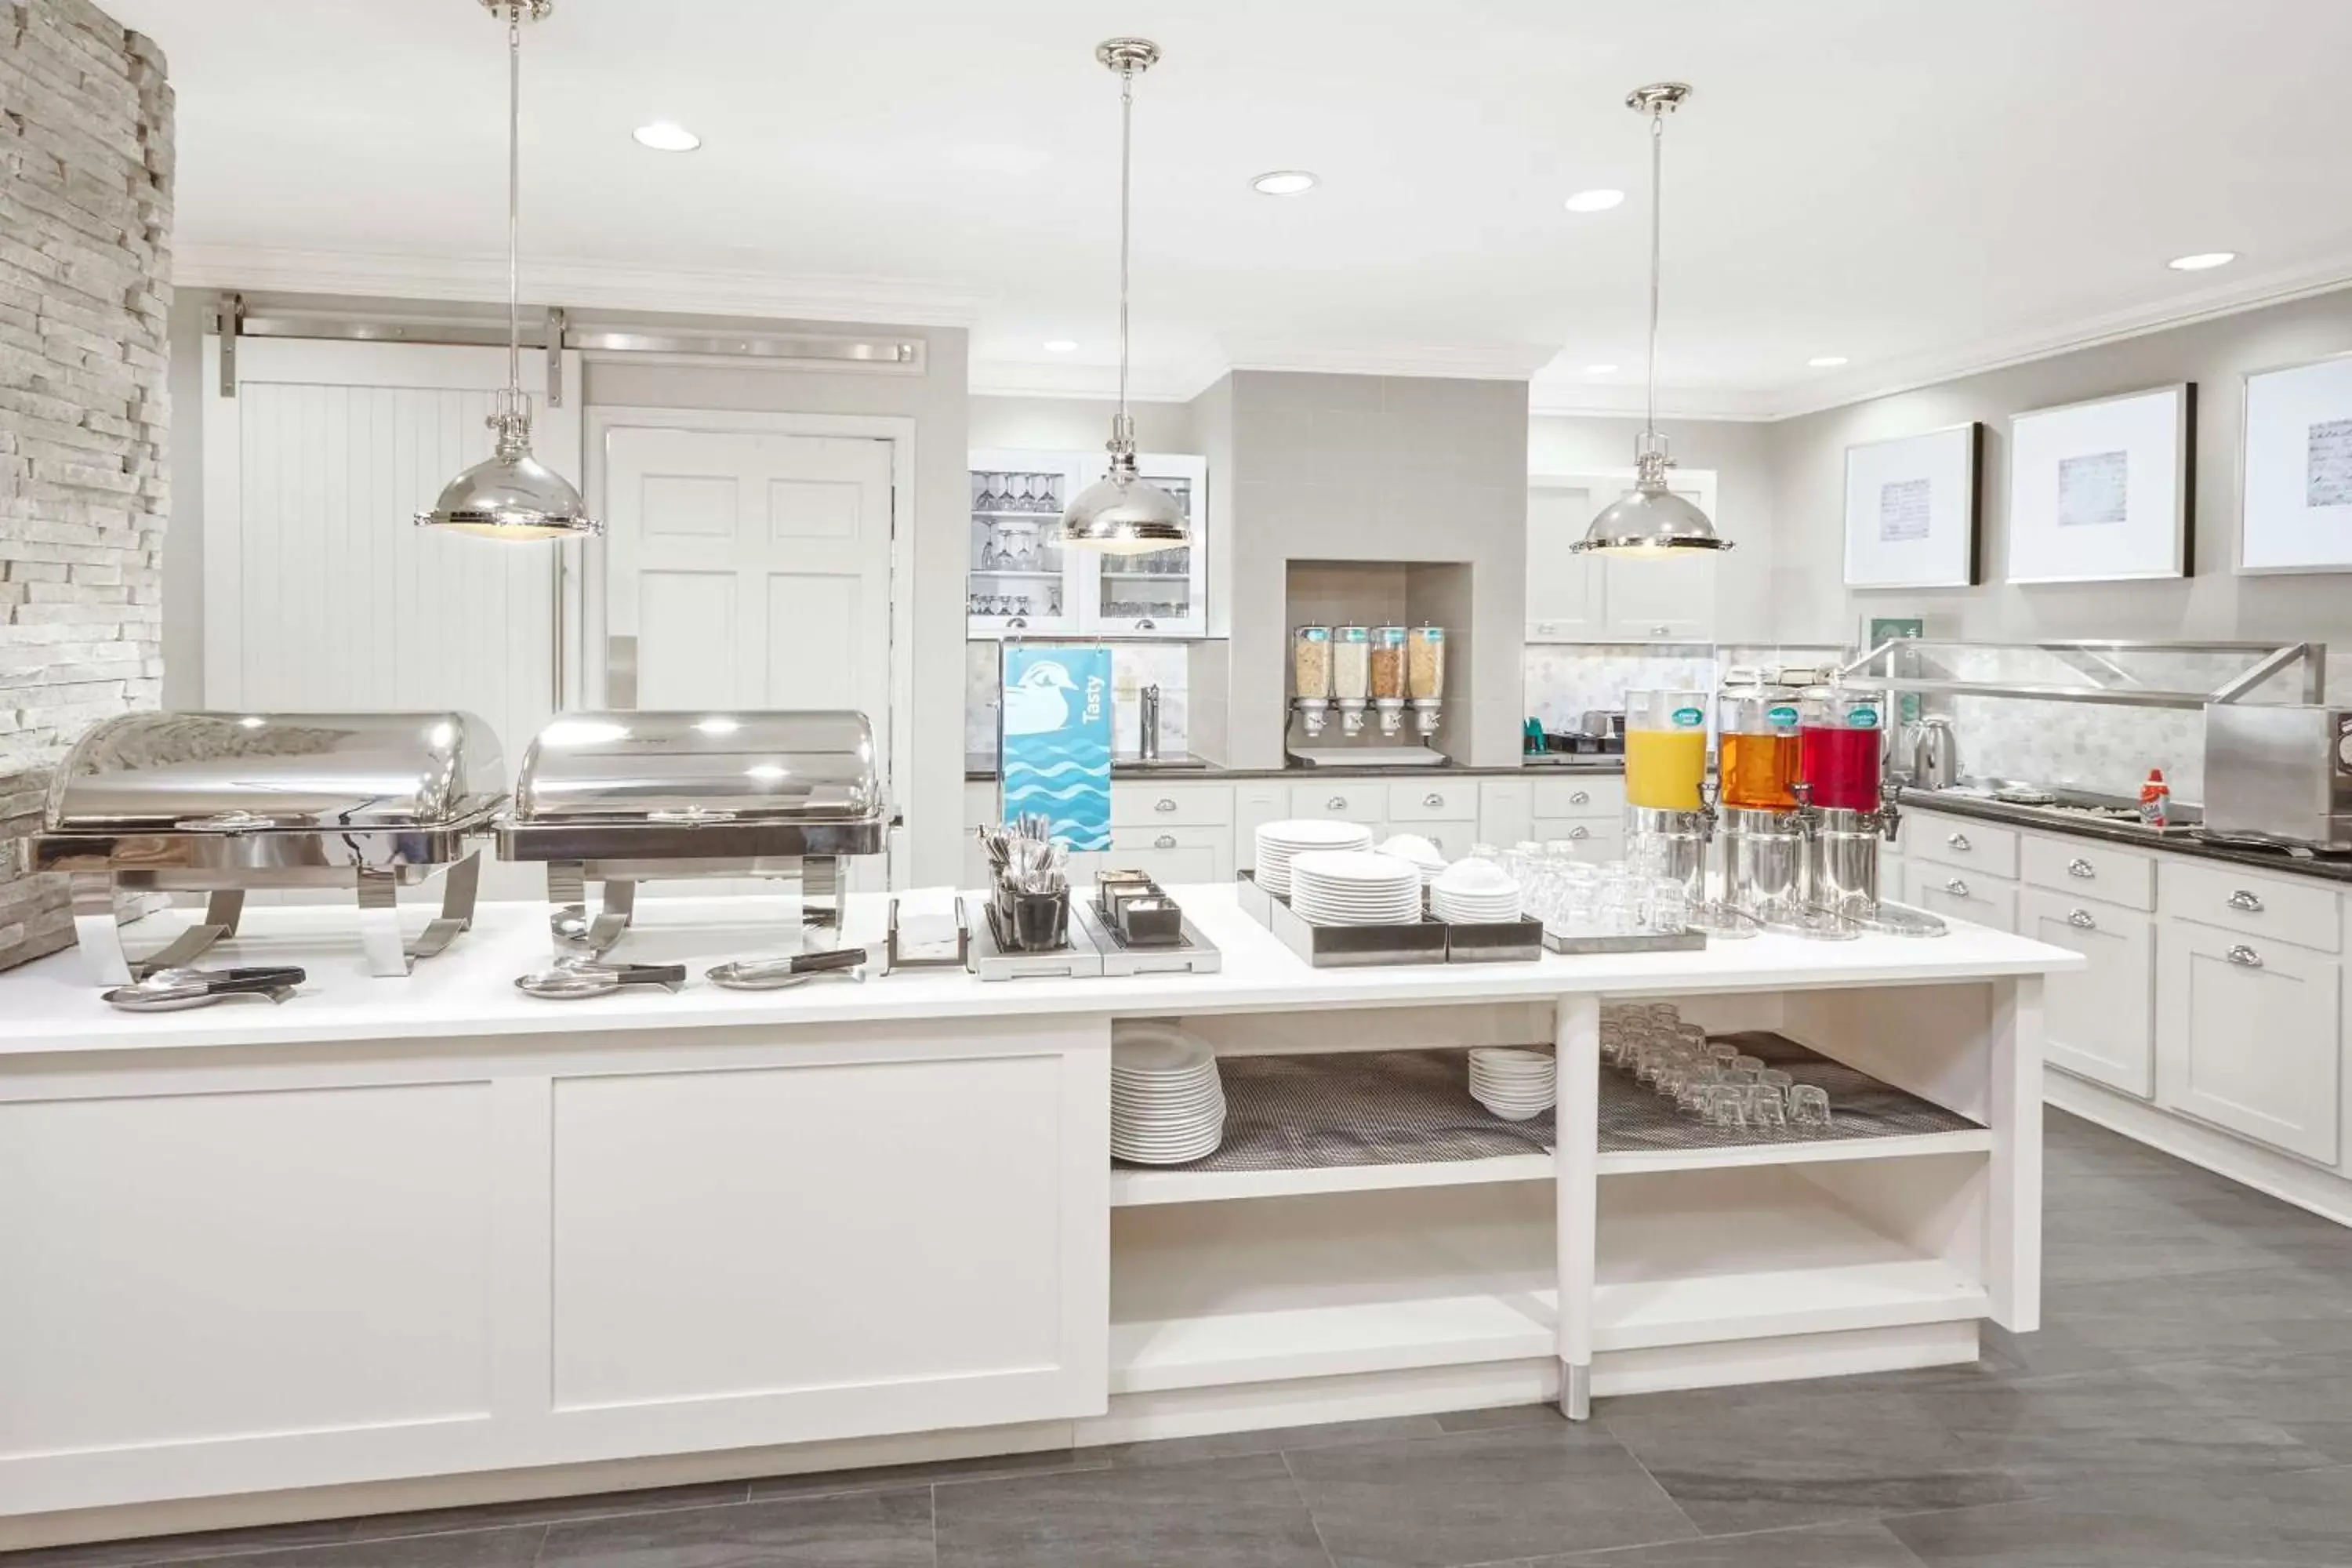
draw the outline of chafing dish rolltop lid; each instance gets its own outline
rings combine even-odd
[[[102,984],[127,984],[135,977],[118,924],[117,892],[207,892],[205,921],[136,967],[184,963],[236,929],[247,889],[352,887],[358,897],[362,941],[372,973],[403,975],[417,958],[434,955],[470,924],[478,881],[478,843],[506,800],[499,742],[481,718],[457,710],[426,712],[279,714],[167,712],[127,714],[100,722],[75,745],[52,778],[42,830],[29,840],[30,870],[69,874],[79,942]],[[413,943],[402,942],[396,890],[444,872],[442,912]]]
[[[619,939],[632,917],[635,882],[650,879],[761,877],[799,879],[806,922],[830,925],[837,920],[841,858],[883,851],[891,818],[866,716],[850,710],[702,712],[628,710],[561,715],[539,733],[524,754],[512,809],[498,828],[499,853],[508,860],[546,862],[554,931],[564,942],[602,953]],[[589,880],[603,882],[602,910],[591,918],[584,891]]]

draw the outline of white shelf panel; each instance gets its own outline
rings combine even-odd
[[[1906,1158],[1990,1151],[1993,1134],[1984,1128],[1960,1131],[1846,1141],[1748,1145],[1714,1149],[1615,1152],[1603,1151],[1598,1158],[1601,1175],[1742,1168],[1779,1165]]]
[[[1180,1205],[1121,1209],[1113,1215],[1109,1389],[1121,1394],[1541,1357],[1555,1353],[1557,1305],[1551,1189],[1546,1183],[1273,1198],[1264,1203]]]
[[[1545,1152],[1464,1161],[1244,1172],[1158,1171],[1115,1169],[1111,1176],[1111,1205],[1121,1206],[1209,1202],[1307,1194],[1553,1180],[1555,1169],[1552,1154]]]
[[[1595,1349],[1620,1350],[1966,1320],[1985,1316],[1989,1298],[1980,1282],[1958,1263],[1880,1231],[1792,1171],[1752,1167],[1607,1184],[1601,1188],[1594,1324]]]

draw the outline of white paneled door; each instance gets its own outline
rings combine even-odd
[[[607,512],[600,670],[606,706],[643,709],[855,709],[874,726],[878,770],[901,799],[892,775],[893,649],[892,580],[893,443],[884,438],[615,425],[604,431],[604,502]]]
[[[462,708],[488,720],[512,762],[556,708],[558,574],[569,545],[493,541],[415,527],[413,519],[457,472],[491,454],[486,419],[507,374],[504,351],[467,347],[264,339],[239,340],[234,396],[219,387],[217,339],[206,339],[205,423],[205,705],[215,709],[296,711]],[[544,354],[524,359],[536,414],[534,449],[541,459],[576,480],[581,460],[576,363],[564,373],[574,397],[554,409],[543,398]]]

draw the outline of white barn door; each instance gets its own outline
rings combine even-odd
[[[576,545],[495,541],[415,528],[412,520],[458,471],[489,455],[492,437],[484,422],[507,374],[503,349],[302,340],[239,339],[235,396],[220,394],[217,338],[206,338],[205,411],[205,706],[219,710],[306,710],[463,708],[488,720],[503,744],[509,775],[525,745],[557,709],[559,575]],[[544,353],[524,356],[524,388],[534,399],[536,455],[576,482],[582,473],[577,355],[565,355],[566,406],[551,409],[544,399]]]

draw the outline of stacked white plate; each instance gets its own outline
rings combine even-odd
[[[1555,1063],[1551,1054],[1526,1048],[1482,1047],[1469,1051],[1469,1080],[1471,1096],[1500,1119],[1516,1121],[1528,1120],[1552,1106],[1555,1100]]]
[[[1421,919],[1422,884],[1420,869],[1410,861],[1367,850],[1326,850],[1300,854],[1290,863],[1291,910],[1312,925],[1353,926],[1412,923]]]
[[[1292,819],[1264,824],[1255,829],[1254,879],[1265,891],[1286,898],[1291,894],[1291,867],[1295,856],[1314,851],[1370,849],[1373,838],[1369,829],[1354,824],[1328,819]]]
[[[1111,1152],[1117,1159],[1145,1164],[1181,1164],[1202,1158],[1219,1148],[1227,1109],[1213,1049],[1198,1037],[1162,1024],[1136,1023],[1113,1026]]]
[[[1465,860],[1446,868],[1431,885],[1430,906],[1433,917],[1449,923],[1502,923],[1520,918],[1520,891],[1515,879],[1500,866],[1485,860]]]

